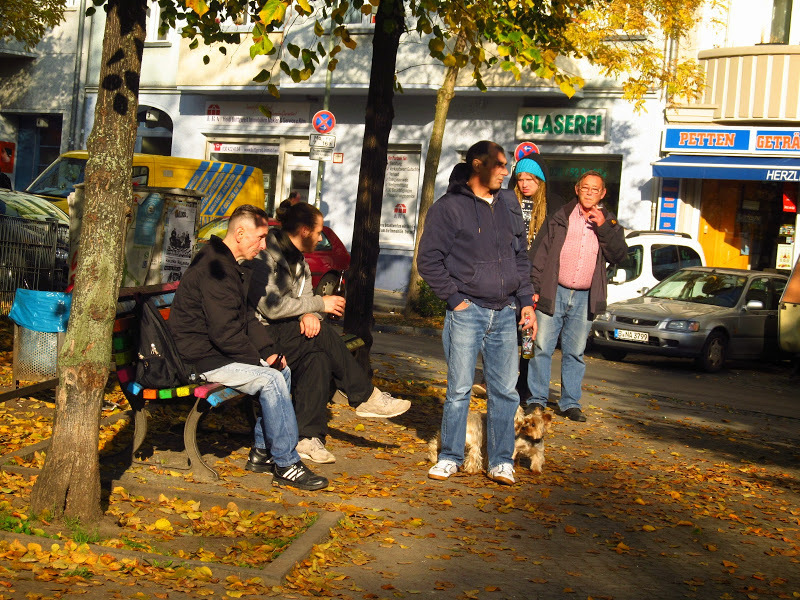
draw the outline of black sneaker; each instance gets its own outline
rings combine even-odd
[[[523,406],[525,416],[533,414],[537,412],[542,413],[545,411],[545,406],[534,402],[532,402]]]
[[[245,465],[245,469],[251,471],[259,473],[272,472],[275,465],[273,459],[268,450],[253,447],[250,452],[248,460]]]
[[[287,485],[310,491],[322,489],[328,487],[328,481],[325,477],[314,474],[301,460],[295,463],[286,467],[282,467],[275,465],[273,472],[273,485]]]
[[[586,417],[582,412],[580,408],[574,407],[563,412],[563,416],[573,421],[580,422],[586,422]]]

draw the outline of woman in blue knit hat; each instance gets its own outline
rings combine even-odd
[[[516,165],[514,172],[515,185],[514,189],[521,206],[523,215],[528,233],[528,247],[544,222],[547,214],[546,187],[546,177],[545,170],[539,160],[529,157],[524,157]]]

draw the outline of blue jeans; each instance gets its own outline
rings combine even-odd
[[[559,408],[562,412],[572,408],[580,408],[581,385],[585,370],[584,353],[591,322],[588,318],[588,290],[572,290],[558,285],[554,312],[551,316],[536,310],[538,332],[534,342],[534,355],[530,362],[528,372],[528,385],[532,395],[527,404],[538,404],[544,407],[549,397],[549,392],[552,356],[560,334],[562,355],[561,372],[561,396],[559,400]]]
[[[261,413],[256,422],[254,433],[254,446],[260,449],[269,449],[277,465],[281,467],[292,465],[300,460],[296,448],[298,441],[298,429],[290,394],[291,373],[288,367],[281,372],[270,367],[240,363],[231,363],[203,374],[208,381],[222,384],[245,393],[259,396]]]
[[[503,463],[511,463],[515,440],[513,419],[520,400],[515,388],[517,373],[516,312],[512,305],[499,310],[486,309],[472,303],[461,311],[447,310],[442,336],[444,351],[448,366],[448,382],[441,428],[441,450],[438,456],[439,460],[449,460],[461,465],[464,459],[466,425],[478,351],[482,356],[488,399],[487,405],[488,411],[486,439],[489,469]]]

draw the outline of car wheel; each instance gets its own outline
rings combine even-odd
[[[318,283],[314,293],[321,296],[332,295],[336,289],[339,281],[339,276],[335,273],[327,273],[322,277]]]
[[[611,361],[621,361],[627,356],[627,352],[623,350],[613,349],[604,349],[600,351],[604,359]]]
[[[719,371],[723,366],[726,360],[728,341],[726,335],[720,331],[716,331],[711,333],[707,339],[697,360],[699,366],[705,371],[711,373]]]

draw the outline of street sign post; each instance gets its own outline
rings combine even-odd
[[[332,112],[325,110],[319,110],[312,118],[312,126],[318,133],[325,134],[330,133],[335,126],[336,120]]]
[[[309,137],[309,148],[328,148],[332,149],[335,148],[336,136],[332,135],[320,134],[316,134],[312,133]]]
[[[328,148],[310,147],[309,158],[310,160],[325,161],[331,161],[333,154],[333,148]]]
[[[535,143],[528,141],[519,144],[514,151],[514,155],[516,162],[527,156],[531,154],[538,154],[539,152],[538,146]]]

